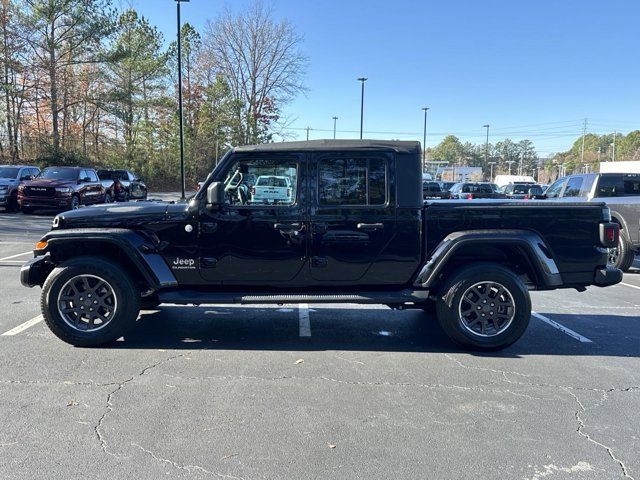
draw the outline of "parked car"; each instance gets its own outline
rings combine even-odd
[[[432,181],[423,181],[422,187],[423,195],[423,199],[440,199],[449,198],[449,191],[443,191],[439,183]]]
[[[541,186],[536,184],[526,183],[518,183],[511,183],[505,186],[501,190],[506,196],[507,198],[516,199],[528,199],[537,198],[543,195],[543,190]]]
[[[251,198],[250,202],[256,204],[287,204],[291,203],[292,197],[292,190],[291,179],[287,176],[263,175],[258,177],[254,185],[250,187]]]
[[[486,198],[497,199],[506,198],[505,194],[499,192],[497,185],[491,183],[477,182],[475,183],[456,183],[449,191],[449,198],[456,199],[471,199]]]
[[[457,183],[455,182],[450,182],[440,181],[439,183],[443,192],[447,192]]]
[[[632,266],[636,255],[640,253],[640,173],[592,173],[571,175],[559,179],[548,187],[544,193],[543,197],[556,201],[585,202],[604,202],[610,208],[612,220],[620,225],[621,232],[619,238],[619,244],[610,250],[610,263],[621,270],[626,271]]]
[[[501,188],[511,183],[523,183],[536,184],[535,180],[532,176],[524,175],[506,175],[500,174],[496,175],[493,181],[499,188]]]
[[[22,284],[42,287],[40,304],[45,321],[55,335],[72,345],[87,346],[113,342],[135,323],[142,304],[147,308],[163,303],[184,304],[226,304],[337,303],[381,304],[394,308],[433,309],[441,326],[454,341],[472,349],[493,350],[511,345],[525,332],[532,313],[529,291],[614,285],[622,280],[622,271],[607,267],[607,248],[616,245],[619,226],[610,221],[609,209],[598,203],[583,203],[577,206],[550,202],[467,201],[426,202],[422,201],[421,150],[418,141],[319,141],[279,143],[239,147],[228,152],[188,204],[149,202],[132,205],[98,206],[61,213],[54,218],[53,229],[39,240],[32,259],[20,269]],[[291,204],[248,205],[227,197],[239,194],[235,172],[287,171],[296,195]],[[347,195],[326,187],[337,184],[357,184],[363,178],[367,187]]]
[[[39,174],[40,170],[39,167],[22,165],[17,166],[11,165],[0,165],[0,207],[9,212],[15,212],[18,208],[18,203],[17,198],[18,188],[21,182],[29,180]]]
[[[50,209],[61,210],[76,209],[83,205],[88,205],[100,203],[109,203],[111,199],[100,181],[94,169],[81,167],[47,167],[39,173],[37,177],[18,186],[18,203],[23,213],[30,214],[36,209]]]
[[[99,169],[97,172],[99,178],[102,182],[105,189],[109,190],[109,181],[113,181],[113,198],[117,201],[127,201],[134,199],[146,200],[148,193],[147,187],[142,178],[134,173],[128,170]]]

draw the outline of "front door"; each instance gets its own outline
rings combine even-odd
[[[310,211],[311,233],[310,269],[312,278],[319,283],[327,282],[352,283],[378,285],[388,283],[393,274],[389,270],[385,274],[386,257],[396,232],[396,215],[393,179],[390,174],[393,170],[394,155],[390,153],[358,152],[344,153],[317,153],[311,163],[314,167],[311,181],[313,205]]]
[[[206,282],[230,285],[262,285],[266,287],[293,281],[305,267],[307,258],[307,235],[308,227],[306,200],[306,160],[303,154],[289,153],[248,153],[234,155],[225,170],[215,180],[225,182],[225,204],[213,211],[203,207],[200,212],[199,231],[199,266],[201,275]]]

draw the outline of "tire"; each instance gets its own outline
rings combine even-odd
[[[112,203],[112,196],[108,193],[106,193],[104,199],[104,203],[107,204]]]
[[[609,249],[608,264],[625,272],[628,271],[633,264],[635,259],[635,253],[625,232],[621,229],[619,236],[618,248]]]
[[[526,285],[510,270],[499,265],[491,263],[477,263],[459,269],[445,279],[436,303],[436,312],[439,324],[445,332],[453,341],[466,348],[487,351],[503,349],[517,341],[526,331],[531,315],[531,301]]]
[[[48,276],[43,286],[41,297],[41,310],[46,323],[53,333],[64,342],[80,347],[96,346],[110,343],[122,336],[135,322],[139,314],[140,306],[140,292],[138,287],[128,274],[117,265],[109,260],[98,256],[81,256],[68,261],[55,268]],[[87,313],[85,308],[90,308],[100,300],[94,313]],[[91,323],[88,319],[102,314],[102,318],[95,318]],[[73,311],[63,313],[63,309]]]
[[[7,202],[7,204],[5,210],[8,213],[13,213],[17,211],[18,207],[17,198],[13,197],[10,197]]]
[[[74,195],[71,200],[70,209],[70,210],[74,210],[79,208],[81,204],[80,199],[78,195]]]

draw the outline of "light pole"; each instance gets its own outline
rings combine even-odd
[[[494,164],[495,166],[497,162],[493,161],[491,162],[487,162],[490,167],[490,182],[493,183],[493,170]]]
[[[364,138],[363,137],[363,119],[364,97],[364,84],[367,79],[366,77],[359,77],[357,80],[361,82],[361,105],[360,126],[360,139]]]
[[[184,157],[183,119],[182,96],[182,75],[181,52],[181,34],[180,5],[183,2],[189,2],[189,0],[175,0],[177,8],[177,39],[178,61],[178,87],[179,133],[180,159],[181,187],[181,200],[185,200],[185,180]]]
[[[511,175],[511,165],[516,162],[512,160],[510,160],[506,162],[508,165],[508,174]]]
[[[336,125],[338,117],[337,116],[333,116],[335,117],[332,117],[334,122],[333,129],[333,138],[335,141],[336,137]]]
[[[490,125],[489,124],[485,124],[484,126],[483,124],[483,128],[486,128],[486,135],[485,154],[485,163],[488,163],[488,155],[489,151],[488,146],[489,133],[489,129]]]
[[[430,108],[428,107],[423,107],[422,109],[424,112],[424,118],[423,139],[423,146],[422,144],[423,152],[423,174],[426,169],[426,133],[427,117],[427,113]]]

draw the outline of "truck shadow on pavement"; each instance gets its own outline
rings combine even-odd
[[[107,347],[118,349],[152,349],[302,351],[342,350],[347,351],[429,352],[437,353],[466,351],[453,343],[442,331],[433,315],[417,310],[399,311],[365,308],[333,308],[311,309],[311,337],[300,336],[298,308],[190,307],[167,306],[157,310],[143,312],[134,328],[123,338]],[[532,317],[528,330],[520,340],[508,348],[498,352],[475,352],[478,356],[517,357],[529,355],[603,356],[640,357],[640,317],[615,315],[569,315],[546,313],[555,320],[589,338],[591,343],[583,343]]]

